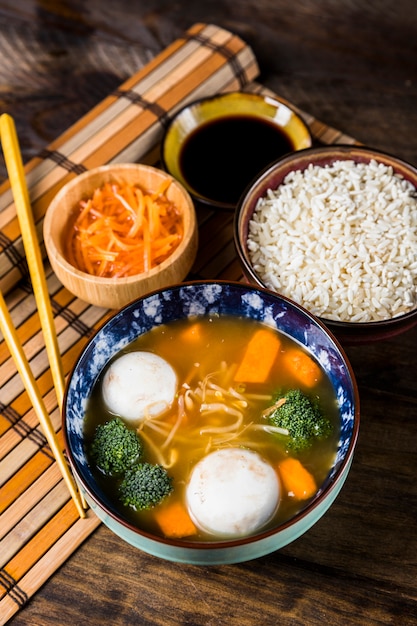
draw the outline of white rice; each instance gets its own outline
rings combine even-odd
[[[277,190],[269,190],[264,197],[259,199],[250,223],[247,243],[250,259],[255,271],[266,286],[296,301],[318,316],[331,320],[358,322],[378,321],[398,316],[415,308],[417,304],[417,191],[411,183],[395,173],[391,167],[373,160],[367,164],[344,159],[323,167],[310,165],[305,171],[290,172]]]

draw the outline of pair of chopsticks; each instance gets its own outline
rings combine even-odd
[[[59,408],[62,408],[65,386],[63,369],[41,254],[29,198],[21,155],[14,122],[9,114],[1,114],[0,119],[0,135],[2,147],[15,204],[28,265],[44,338]],[[85,504],[74,480],[62,451],[39,389],[15,329],[3,296],[0,289],[0,329],[17,368],[51,449],[79,513],[80,517],[85,517]]]

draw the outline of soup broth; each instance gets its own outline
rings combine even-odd
[[[334,461],[340,429],[337,400],[330,380],[321,368],[314,384],[295,377],[285,365],[285,357],[292,351],[308,354],[302,346],[283,333],[261,323],[244,318],[213,316],[181,320],[154,328],[127,346],[123,352],[142,351],[155,353],[167,361],[175,370],[178,380],[178,391],[172,406],[160,415],[128,423],[129,427],[137,429],[144,445],[144,460],[165,467],[172,478],[173,491],[162,503],[147,511],[136,511],[121,504],[118,498],[119,479],[105,476],[91,464],[96,479],[116,510],[126,519],[143,530],[153,534],[163,536],[155,516],[156,510],[176,501],[184,506],[186,488],[193,466],[211,452],[226,448],[245,448],[256,452],[274,468],[290,456],[295,456],[313,477],[318,488],[323,484]],[[300,389],[318,401],[321,411],[331,423],[332,428],[329,436],[296,453],[289,451],[286,444],[288,437],[263,429],[267,422],[262,413],[271,406],[273,397],[277,390],[296,389]],[[95,384],[87,406],[85,421],[85,436],[87,453],[97,425],[114,418],[103,401],[102,384],[105,370]],[[248,343],[261,328],[271,335],[265,345],[280,346],[267,365],[268,375],[262,373],[263,365],[269,358],[269,348],[264,346],[260,362],[254,362],[252,373],[238,375],[240,366],[248,360]],[[291,518],[305,506],[308,500],[298,498],[286,492],[279,477],[281,486],[279,504],[273,517],[261,530],[274,527]],[[219,541],[223,538],[196,528],[186,539],[190,541]],[[254,358],[259,361],[259,352]]]

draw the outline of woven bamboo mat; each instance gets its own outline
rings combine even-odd
[[[136,161],[158,164],[158,147],[166,122],[173,113],[189,101],[219,92],[239,89],[274,94],[255,82],[259,72],[256,60],[250,48],[234,34],[212,25],[197,24],[133,76],[27,165],[26,175],[36,223],[41,241],[43,215],[51,199],[62,185],[81,172],[104,163]],[[5,344],[2,340],[0,346],[0,624],[5,624],[97,527],[100,522],[90,510],[84,520],[79,518]],[[0,189],[0,283],[14,323],[56,431],[61,438],[61,422],[34,298],[31,289],[14,204],[7,180]],[[69,372],[83,346],[111,312],[88,304],[76,298],[61,285],[51,270],[43,251],[48,284],[65,374]],[[243,277],[234,250],[231,214],[197,207],[200,234],[199,251],[190,278],[215,278],[239,280]],[[309,126],[317,143],[354,143],[353,139],[299,111]]]

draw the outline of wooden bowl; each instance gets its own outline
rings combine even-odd
[[[74,295],[91,304],[111,309],[119,309],[131,301],[151,291],[181,282],[186,276],[191,268],[197,252],[198,238],[197,222],[193,203],[189,194],[172,176],[154,167],[141,164],[113,164],[99,167],[81,174],[64,186],[53,199],[46,212],[44,222],[44,242],[52,268],[63,285]],[[64,255],[64,243],[71,215],[80,200],[91,196],[94,190],[101,187],[106,182],[120,181],[139,184],[144,190],[151,192],[156,190],[165,179],[169,179],[171,183],[165,194],[182,212],[184,223],[184,236],[178,248],[163,262],[150,270],[133,276],[108,278],[94,276],[79,270],[68,262]]]

